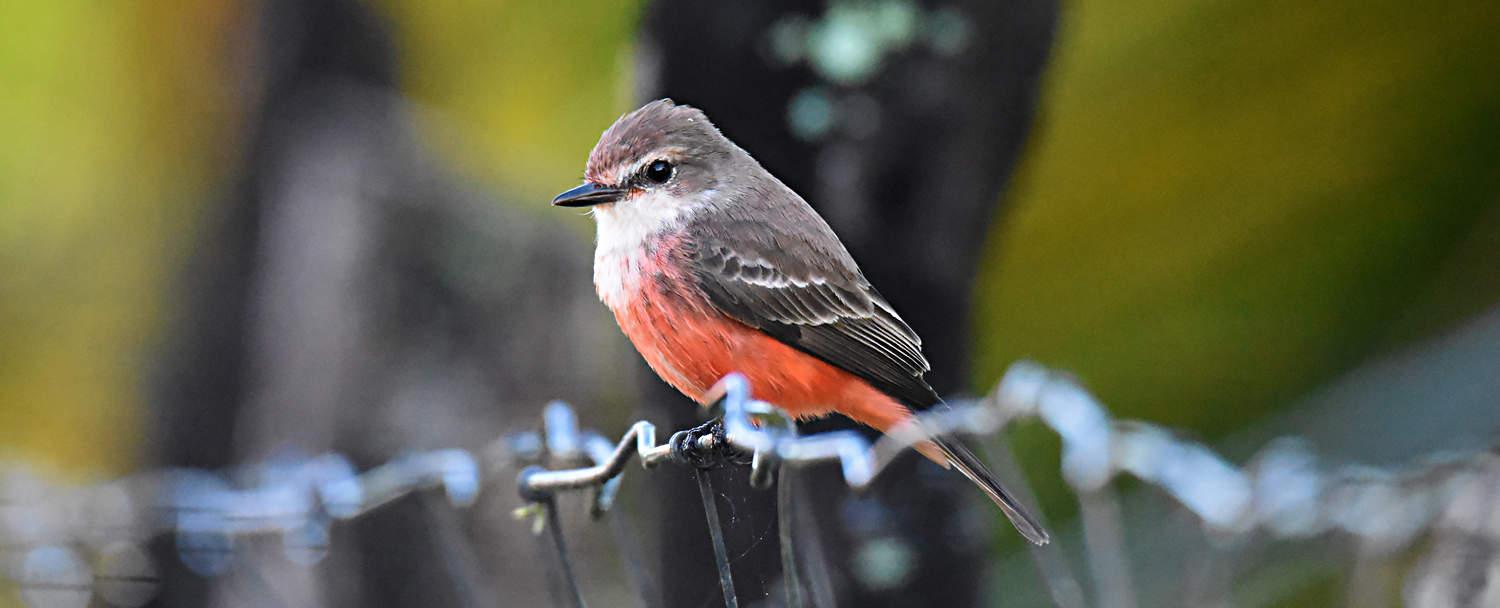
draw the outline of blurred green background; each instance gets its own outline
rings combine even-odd
[[[1361,360],[1442,329],[1500,300],[1500,80],[1495,77],[1500,11],[1492,2],[1452,3],[1427,11],[1399,2],[1180,2],[1080,2],[1068,4],[1044,93],[1042,115],[979,281],[976,390],[989,386],[1008,363],[1023,355],[1078,372],[1117,412],[1217,435],[1256,418]],[[237,33],[227,29],[243,5],[62,2],[0,5],[0,293],[0,451],[80,473],[126,469],[138,434],[142,365],[163,320],[161,305],[208,190],[231,162],[241,104],[230,75]],[[603,125],[629,106],[631,36],[639,8],[627,2],[382,2],[404,50],[402,80],[429,120],[430,142],[472,178],[540,200],[581,173],[580,161]],[[583,219],[552,216],[586,230]]]
[[[1010,361],[1025,356],[1075,371],[1120,412],[1217,435],[1261,415],[1361,360],[1441,329],[1500,300],[1500,78],[1493,78],[1500,10],[1492,3],[1457,3],[1417,12],[1407,3],[1081,2],[1068,4],[1044,95],[1043,115],[979,281],[977,390],[990,385]],[[242,104],[225,68],[237,59],[232,6],[56,2],[0,5],[0,243],[0,451],[82,473],[128,468],[138,419],[141,364],[163,317],[159,307],[203,202],[231,160]],[[431,120],[431,142],[471,177],[539,200],[580,173],[580,159],[606,123],[629,105],[631,35],[639,8],[627,3],[383,2],[405,51],[401,80]]]
[[[1075,372],[1120,416],[1147,419],[1214,438],[1250,424],[1360,363],[1440,333],[1500,300],[1500,5],[1473,1],[1426,8],[1392,0],[1301,2],[1088,0],[1066,3],[1035,132],[977,282],[975,391],[986,390],[1015,359],[1026,357]],[[233,159],[246,105],[234,76],[245,6],[235,3],[105,3],[65,0],[46,3],[0,3],[0,427],[0,459],[24,459],[68,477],[98,477],[129,470],[142,447],[143,384],[190,237]],[[631,40],[640,7],[633,2],[386,1],[378,3],[397,30],[404,86],[419,108],[428,142],[471,179],[514,194],[550,220],[589,230],[584,218],[548,212],[543,202],[562,184],[573,183],[600,129],[631,104]],[[1046,433],[1024,428],[1015,439],[1035,471],[1055,471],[1056,446]],[[1067,504],[1060,485],[1039,482],[1050,511]]]
[[[981,282],[975,387],[986,386],[1016,358],[1028,357],[1075,372],[1121,417],[1135,417],[1217,437],[1263,417],[1355,365],[1441,331],[1500,302],[1500,79],[1493,78],[1500,12],[1493,3],[1451,3],[1430,12],[1399,2],[1168,2],[1079,2],[1066,11],[1030,153],[1012,191],[1014,212],[997,230]],[[1037,470],[1056,470],[1055,435],[1038,432],[1023,435],[1018,451],[1045,461]]]

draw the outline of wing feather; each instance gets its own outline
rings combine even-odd
[[[748,239],[699,242],[691,250],[691,266],[698,285],[718,309],[737,320],[868,381],[878,389],[914,407],[925,408],[938,400],[924,378],[931,366],[921,352],[921,339],[871,286],[844,252],[811,260],[797,258],[782,247],[764,245]],[[793,243],[792,250],[809,249],[807,243]]]

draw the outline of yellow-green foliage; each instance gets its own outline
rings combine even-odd
[[[1140,417],[1214,436],[1254,420],[1363,360],[1444,328],[1500,300],[1500,71],[1500,6],[1492,2],[1450,2],[1428,7],[1393,1],[1241,2],[1087,0],[1068,4],[1030,153],[1011,193],[1009,223],[998,227],[979,286],[976,386],[989,386],[1009,362],[1024,356],[1077,372],[1119,416]],[[1016,444],[1047,478],[1049,503],[1062,500],[1055,476],[1055,443],[1029,431]]]
[[[223,193],[219,181],[235,164],[250,79],[255,3],[108,3],[67,1],[0,3],[0,325],[0,460],[19,457],[85,475],[128,469],[141,440],[142,388],[171,295],[170,290],[203,209]],[[433,129],[431,140],[463,171],[508,191],[535,197],[539,209],[556,188],[579,179],[583,151],[626,104],[629,41],[640,10],[635,3],[585,2],[390,1],[378,2],[402,49],[400,78]]]
[[[422,106],[435,111],[436,140],[469,175],[503,186],[512,195],[533,202],[540,211],[560,187],[581,181],[585,158],[603,129],[631,104],[632,44],[639,13],[638,3],[591,0],[578,2],[451,0],[436,2],[383,0],[389,15],[396,24],[402,52],[401,77],[406,91]],[[445,140],[440,134],[447,129],[455,129],[457,137]]]
[[[214,78],[227,10],[212,3],[171,6],[155,3],[105,3],[70,1],[0,3],[0,269],[0,459],[24,457],[76,471],[123,469],[139,439],[140,380],[145,371],[142,355],[157,318],[168,273],[176,264],[196,202],[190,198],[204,182],[214,157],[230,147],[223,124],[229,111],[223,85]]]

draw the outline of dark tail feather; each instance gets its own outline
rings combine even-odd
[[[1003,512],[1021,535],[1030,542],[1036,545],[1046,545],[1050,540],[1049,535],[1005,489],[978,457],[960,443],[948,438],[938,438],[933,441],[947,456],[950,464],[966,477],[982,489]]]

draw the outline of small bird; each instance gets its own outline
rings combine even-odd
[[[605,131],[588,158],[584,183],[555,197],[553,206],[590,208],[598,230],[593,273],[596,291],[630,341],[660,378],[703,406],[708,392],[727,373],[738,371],[747,377],[758,397],[801,419],[837,413],[884,432],[942,401],[923,377],[931,368],[921,350],[921,340],[867,280],[830,226],[798,195],[717,130],[702,111],[663,98],[624,115]],[[987,493],[1028,541],[1045,545],[1049,537],[976,456],[961,444],[942,437],[916,447],[940,466],[955,468]]]

